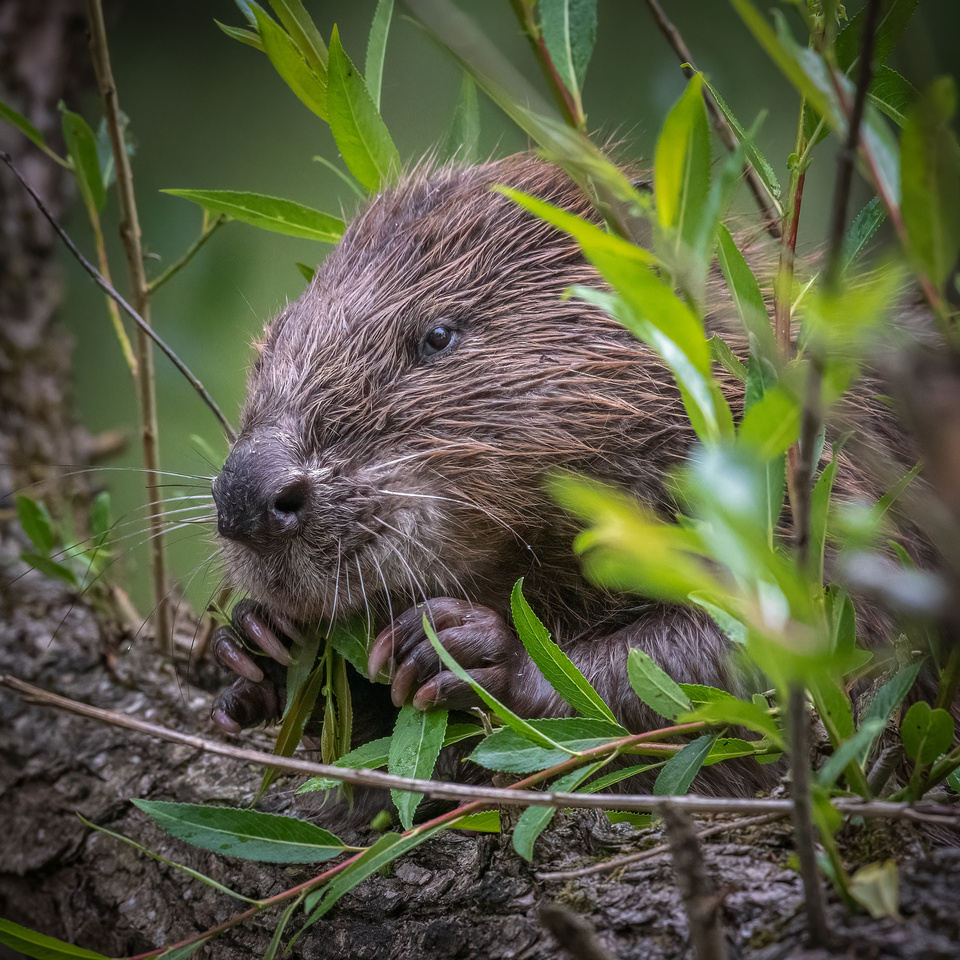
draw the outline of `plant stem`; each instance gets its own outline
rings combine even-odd
[[[533,15],[533,5],[524,3],[524,0],[511,0],[511,4],[519,22],[528,40],[554,96],[557,105],[566,121],[577,130],[586,131],[586,119],[578,92],[571,92],[560,78],[543,38],[542,32]]]
[[[223,428],[227,439],[232,443],[236,438],[236,433],[204,386],[169,346],[97,269],[85,258],[36,192],[13,164],[9,155],[0,150],[0,161],[7,165],[74,258],[104,292],[128,314],[142,332],[152,340],[170,360],[212,412]]]
[[[765,231],[776,240],[781,239],[782,229],[781,218],[770,197],[764,184],[749,159],[744,159],[744,175],[749,189],[761,213]],[[688,47],[676,26],[666,15],[658,0],[646,0],[647,6],[665,38],[680,60],[682,72],[688,79],[698,71]],[[739,145],[734,132],[710,91],[704,86],[703,97],[716,133],[728,151],[735,152]]]
[[[868,89],[872,80],[876,28],[879,20],[880,0],[867,0],[861,37],[858,77],[854,101],[849,117],[847,137],[838,153],[836,177],[828,238],[828,248],[823,285],[825,296],[836,296],[842,272],[842,252],[855,160],[857,155]],[[809,568],[811,564],[810,547],[811,504],[817,442],[823,424],[822,387],[825,363],[821,348],[815,343],[811,343],[806,390],[801,427],[798,466],[794,482],[795,486],[794,516],[796,544],[800,565]],[[843,92],[834,75],[835,88],[838,96],[843,103]]]
[[[225,223],[227,218],[224,214],[204,225],[200,235],[187,249],[180,258],[168,267],[148,284],[148,291],[151,295],[185,266],[202,247],[219,226]]]
[[[117,91],[111,67],[101,0],[86,0],[90,33],[90,46],[114,158],[121,213],[120,230],[127,261],[133,306],[149,325],[149,289],[144,270],[141,236],[133,185],[132,172],[124,138]],[[138,369],[136,375],[139,398],[147,501],[149,511],[151,566],[155,606],[154,621],[157,642],[164,648],[172,642],[172,611],[167,590],[158,432],[152,345],[150,339],[138,328],[136,344]]]
[[[814,946],[826,947],[830,940],[822,886],[820,882],[815,848],[816,830],[813,822],[810,783],[810,770],[806,700],[802,686],[795,684],[789,690],[788,709],[791,761],[791,795],[794,803],[793,814],[795,841],[803,884],[809,936]]]

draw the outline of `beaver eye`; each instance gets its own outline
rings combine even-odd
[[[424,359],[433,357],[444,352],[448,352],[457,339],[457,333],[451,326],[439,324],[428,330],[421,343],[420,350],[421,355]]]

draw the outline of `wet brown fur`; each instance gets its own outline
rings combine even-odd
[[[502,182],[585,216],[595,216],[583,194],[555,167],[526,155],[484,165],[420,173],[374,200],[354,221],[304,294],[268,327],[251,375],[238,449],[256,450],[280,471],[307,477],[316,494],[297,538],[249,547],[224,539],[224,557],[231,580],[276,614],[304,622],[366,613],[378,630],[414,603],[434,597],[463,598],[506,615],[512,583],[524,576],[525,594],[557,640],[634,730],[661,722],[640,707],[625,678],[626,649],[641,645],[677,680],[740,687],[729,664],[728,645],[711,620],[695,612],[607,592],[586,582],[570,547],[578,527],[544,492],[544,475],[560,467],[623,487],[666,517],[675,510],[664,476],[685,460],[695,439],[675,385],[661,362],[618,323],[580,299],[562,299],[567,287],[601,283],[573,240],[525,212],[489,187]],[[425,332],[440,321],[457,327],[461,340],[449,355],[425,361],[417,352]],[[847,463],[838,480],[847,497],[869,492],[870,482]],[[529,704],[532,715],[566,711],[556,697]],[[866,404],[880,434],[892,431],[885,409]],[[731,306],[714,289],[709,307],[721,323]],[[721,373],[724,389],[739,406],[743,385]],[[875,642],[886,621],[877,616],[868,627]]]

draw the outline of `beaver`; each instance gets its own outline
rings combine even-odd
[[[369,678],[387,675],[391,704],[465,709],[479,704],[471,687],[442,667],[422,628],[424,612],[451,655],[494,696],[524,718],[563,716],[571,712],[530,660],[509,621],[510,588],[522,577],[524,594],[551,634],[632,732],[663,725],[629,688],[626,653],[638,646],[677,680],[743,692],[742,674],[730,665],[729,642],[711,618],[697,610],[612,592],[587,581],[571,546],[579,526],[545,490],[545,478],[557,470],[572,471],[620,487],[664,517],[677,510],[667,477],[688,459],[696,439],[673,378],[652,351],[597,306],[563,294],[572,286],[603,286],[573,239],[490,189],[502,183],[596,221],[590,200],[559,168],[528,154],[476,166],[421,172],[377,197],[356,217],[301,297],[268,325],[252,369],[240,435],[213,486],[225,568],[232,583],[252,598],[216,636],[215,654],[240,677],[215,702],[213,720],[228,733],[278,715],[283,695],[242,647],[240,632],[280,663],[290,662],[280,635],[295,625],[363,615],[377,635],[369,654]],[[721,384],[735,405],[742,403],[743,383],[721,372]],[[862,476],[842,472],[839,483],[863,486]],[[382,702],[369,710],[384,724]]]

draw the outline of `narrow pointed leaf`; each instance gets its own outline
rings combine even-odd
[[[292,38],[267,14],[258,8],[253,8],[263,49],[277,72],[294,94],[315,114],[322,119],[327,119],[327,78],[312,69]]]
[[[532,860],[533,848],[536,840],[558,812],[556,807],[529,806],[521,815],[514,826],[512,841],[515,851],[527,861]],[[559,793],[571,792],[604,765],[602,761],[570,772],[556,780],[551,786],[551,791]]]
[[[167,832],[195,846],[224,855],[273,863],[313,863],[329,859],[345,850],[343,842],[330,832],[305,821],[256,811],[201,805],[134,799],[132,803],[150,816]]]
[[[343,49],[335,27],[330,43],[327,100],[330,127],[345,163],[357,179],[370,190],[377,190],[397,181],[400,171],[400,161],[398,152],[369,93],[362,77]]]
[[[74,169],[80,190],[88,209],[98,212],[102,210],[106,202],[106,193],[98,158],[96,136],[84,118],[79,114],[62,109],[62,126],[64,138]]]
[[[956,88],[952,78],[941,77],[932,84],[910,115],[904,127],[901,144],[902,216],[910,241],[910,251],[923,270],[937,286],[942,286],[947,276],[956,264],[960,246],[960,149],[950,124],[956,108]]]
[[[367,87],[376,109],[380,109],[383,68],[386,46],[394,5],[393,0],[379,0],[371,26],[368,42],[365,65],[365,75]]]
[[[683,749],[668,760],[661,769],[653,788],[654,795],[662,796],[681,795],[686,793],[695,777],[700,770],[716,739],[716,735],[704,735],[685,745]]]
[[[346,227],[342,220],[293,201],[250,192],[222,190],[167,189],[162,192],[181,197],[197,204],[214,214],[225,214],[232,218],[256,227],[290,236],[330,243],[337,243]]]
[[[464,71],[459,96],[452,120],[440,154],[446,160],[455,160],[464,164],[476,163],[480,129],[479,106],[476,85],[468,72]]]
[[[540,0],[539,7],[542,35],[554,67],[567,89],[578,97],[582,88],[596,38],[597,21],[596,0]]]
[[[77,947],[65,942],[30,929],[5,919],[0,919],[0,943],[25,956],[42,960],[109,960],[103,954]]]
[[[417,779],[430,779],[443,742],[447,723],[447,710],[421,711],[406,703],[401,709],[396,720],[390,744],[388,770],[391,774]],[[393,789],[391,795],[399,813],[401,823],[406,831],[411,828],[416,810],[423,797],[419,794]]]
[[[270,0],[270,4],[283,26],[290,35],[297,48],[311,69],[324,81],[326,74],[328,52],[319,31],[300,0]]]
[[[690,700],[677,683],[670,678],[662,668],[657,665],[645,651],[635,648],[630,651],[627,664],[629,681],[640,700],[661,715],[669,719],[675,719],[678,715],[691,709]]]
[[[214,23],[229,37],[254,48],[263,52],[264,47],[261,39],[259,33],[242,28],[234,27],[214,19]]]
[[[673,231],[677,242],[693,248],[701,231],[700,219],[706,207],[710,186],[710,152],[709,131],[702,93],[702,80],[696,74],[689,82],[683,95],[667,115],[657,143],[654,162],[654,178],[658,219],[662,227]]]
[[[552,639],[523,596],[521,580],[514,585],[511,597],[511,608],[515,628],[527,652],[554,690],[585,717],[608,720],[612,723],[617,722],[613,713],[577,667]]]

